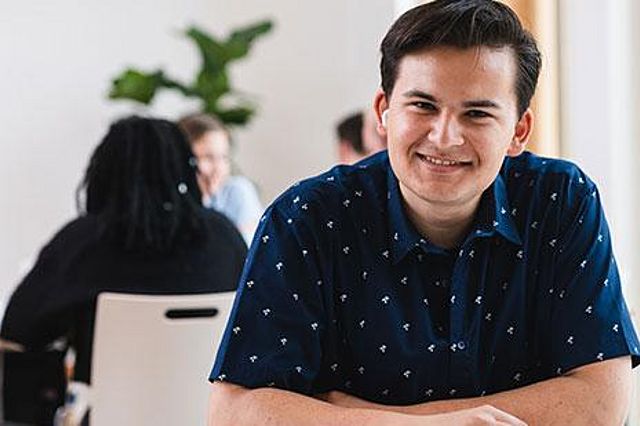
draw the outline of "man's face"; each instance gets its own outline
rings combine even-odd
[[[230,174],[230,165],[229,152],[230,148],[229,139],[226,133],[221,131],[210,131],[192,143],[192,150],[197,160],[198,168],[198,182],[202,193],[205,198],[216,193],[220,188]]]
[[[498,173],[505,155],[516,156],[522,152],[531,129],[532,119],[530,110],[518,118],[515,88],[516,67],[512,51],[507,48],[482,48],[461,49],[440,47],[409,54],[401,59],[394,88],[389,98],[379,91],[374,102],[379,120],[383,111],[388,109],[386,129],[379,124],[379,132],[387,136],[390,161],[399,182],[403,197],[409,205],[422,204],[451,208],[476,206],[483,191],[491,185]]]

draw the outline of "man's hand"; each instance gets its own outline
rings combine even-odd
[[[490,425],[505,426],[509,425],[516,426],[526,426],[526,423],[516,417],[489,405],[485,405],[479,407],[437,415],[427,416],[429,420],[428,425],[441,426],[449,425],[466,426],[479,426]]]

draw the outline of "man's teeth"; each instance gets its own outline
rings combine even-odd
[[[423,156],[424,159],[429,162],[436,165],[450,166],[462,164],[460,162],[449,160],[440,159],[428,156]]]

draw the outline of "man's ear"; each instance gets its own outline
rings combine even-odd
[[[387,135],[385,126],[383,124],[382,115],[389,107],[387,99],[385,94],[382,88],[378,88],[375,93],[373,103],[373,107],[376,119],[376,129],[379,135],[386,137]]]
[[[524,150],[528,142],[532,132],[534,119],[532,111],[529,107],[521,116],[515,127],[513,136],[508,148],[506,155],[511,157],[515,157],[521,154]]]

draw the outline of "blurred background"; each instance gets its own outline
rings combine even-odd
[[[172,92],[161,92],[150,107],[106,98],[113,78],[129,65],[150,71],[160,67],[175,77],[189,81],[201,63],[194,46],[182,34],[192,23],[216,35],[226,35],[231,29],[262,19],[270,19],[276,24],[272,32],[257,41],[246,59],[233,64],[230,73],[235,87],[250,95],[260,107],[250,124],[233,132],[236,145],[234,159],[240,170],[258,185],[263,203],[267,204],[290,184],[330,167],[335,161],[334,126],[338,119],[351,111],[371,105],[372,96],[379,83],[377,46],[389,25],[399,13],[420,2],[411,0],[325,0],[317,3],[288,0],[257,1],[187,0],[93,1],[68,0],[50,1],[0,2],[0,56],[2,64],[0,115],[1,149],[0,164],[0,311],[30,260],[61,225],[75,216],[75,192],[89,155],[113,119],[135,112],[174,119],[197,109],[197,105]],[[540,42],[544,57],[542,79],[534,104],[538,122],[531,149],[543,155],[558,156],[575,161],[598,183],[611,227],[627,298],[637,321],[640,304],[640,171],[635,163],[640,159],[640,62],[640,30],[631,24],[640,20],[640,3],[629,0],[508,0]],[[640,400],[637,396],[631,424],[640,425]]]

